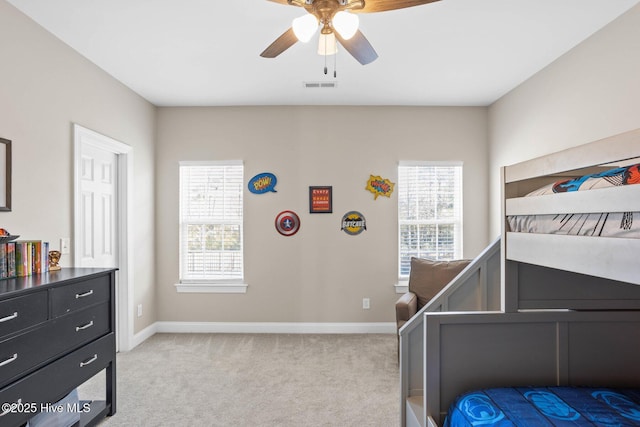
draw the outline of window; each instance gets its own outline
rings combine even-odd
[[[202,283],[219,282],[240,283],[243,279],[243,166],[241,162],[180,162],[180,283]]]
[[[409,276],[411,256],[435,259],[460,259],[462,252],[462,163],[418,163],[401,162],[398,169],[398,186],[399,260],[399,278],[406,280]]]

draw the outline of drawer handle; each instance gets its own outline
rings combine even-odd
[[[76,294],[75,297],[77,299],[87,297],[93,294],[93,290],[89,290],[89,291],[79,294]]]
[[[0,319],[0,323],[12,320],[18,317],[18,312],[14,312],[13,314]]]
[[[0,417],[4,416],[14,411],[15,409],[14,407],[17,405],[21,405],[22,403],[22,399],[20,398],[15,402],[11,404],[5,405],[9,408],[0,414]],[[5,406],[3,403],[3,407]]]
[[[79,365],[81,368],[86,366],[89,365],[94,362],[98,359],[98,355],[96,354],[94,354],[91,358],[85,361],[79,363],[81,364]]]
[[[19,354],[15,353],[12,356],[5,360],[1,362],[0,363],[0,367],[7,365],[13,362],[13,361],[17,360]]]
[[[91,321],[90,322],[86,324],[81,326],[78,326],[74,329],[76,329],[76,332],[87,329],[93,326],[95,322]]]

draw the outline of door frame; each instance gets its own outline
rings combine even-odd
[[[80,186],[82,161],[81,154],[83,145],[89,145],[116,154],[117,162],[117,209],[116,213],[118,245],[117,302],[116,336],[118,349],[122,351],[130,351],[133,347],[133,322],[132,318],[134,297],[133,288],[132,254],[132,241],[130,237],[131,211],[133,192],[133,150],[130,146],[82,126],[74,123],[73,128],[74,150],[74,199],[73,256],[74,266],[79,267],[81,258],[79,249],[83,236],[83,230],[78,220],[81,216],[81,201]]]

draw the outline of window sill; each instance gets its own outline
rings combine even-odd
[[[248,284],[238,283],[216,283],[213,282],[209,283],[180,283],[174,284],[178,293],[232,293],[236,294],[241,293],[243,294],[247,292]]]
[[[399,280],[397,284],[394,285],[395,290],[396,294],[403,294],[407,292],[408,292],[408,280],[404,281],[403,280]]]

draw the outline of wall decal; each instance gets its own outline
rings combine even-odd
[[[269,192],[276,192],[275,187],[277,183],[277,179],[275,175],[271,173],[263,172],[253,177],[248,183],[248,188],[251,193],[258,194],[263,194]]]
[[[342,218],[341,226],[341,230],[350,235],[357,235],[366,229],[366,221],[364,217],[360,212],[354,211],[348,211]]]
[[[310,213],[332,213],[332,186],[309,186],[309,207]]]
[[[375,176],[371,175],[367,183],[366,189],[374,194],[374,201],[378,196],[382,195],[390,198],[394,188],[395,183],[393,183],[388,179],[384,179],[380,176]]]
[[[295,234],[299,231],[300,225],[300,220],[298,216],[295,212],[286,210],[282,212],[277,215],[275,222],[275,226],[277,231],[281,234],[285,236],[291,236]]]

